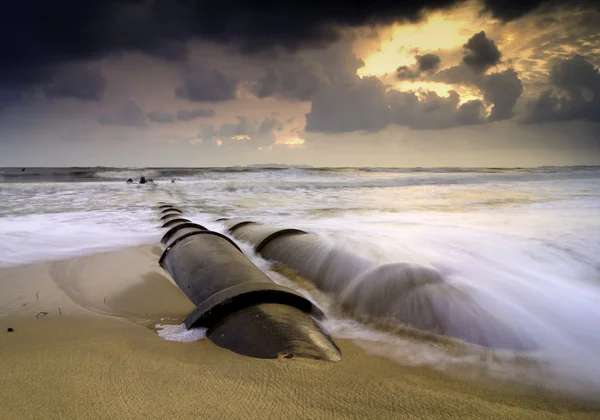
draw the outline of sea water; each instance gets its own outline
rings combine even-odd
[[[174,203],[184,210],[188,219],[224,233],[225,227],[216,218],[234,217],[310,231],[377,263],[412,262],[437,269],[446,282],[464,290],[493,316],[531,339],[536,349],[523,351],[492,350],[470,345],[450,344],[396,331],[386,331],[352,318],[339,307],[334,298],[276,273],[272,264],[255,255],[248,244],[241,244],[246,254],[277,282],[293,287],[316,302],[329,316],[324,325],[335,337],[353,339],[368,351],[405,364],[431,366],[448,371],[476,375],[483,374],[589,395],[600,395],[600,167],[552,167],[529,169],[414,168],[410,169],[363,168],[248,168],[157,169],[109,168],[0,168],[0,267],[60,259],[130,246],[158,243],[161,233],[153,206],[159,201]],[[153,184],[126,184],[125,179],[142,177],[155,179]]]

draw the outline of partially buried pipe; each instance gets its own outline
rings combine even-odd
[[[385,327],[394,327],[401,323],[419,329],[458,338],[467,342],[487,347],[520,350],[537,348],[535,344],[515,326],[508,326],[479,304],[466,287],[458,287],[445,281],[439,272],[434,268],[411,263],[380,264],[327,242],[316,235],[299,230],[266,225],[244,220],[223,220],[224,224],[236,239],[252,244],[256,253],[268,260],[278,262],[292,269],[324,291],[329,293],[345,309],[351,313],[368,319]]]
[[[182,217],[182,214],[176,213],[169,213],[166,218],[165,216],[164,219],[161,215],[161,221],[162,223],[166,223],[172,220],[183,219],[187,221],[189,221],[189,220]]]
[[[190,221],[190,220],[184,218],[178,217],[173,217],[175,218],[171,218],[164,222],[161,226],[161,228],[169,228],[181,223],[191,222]]]
[[[173,205],[169,204],[162,204],[164,205],[159,205],[159,206],[155,208],[160,211],[164,209],[175,208]]]
[[[177,213],[181,214],[183,213],[182,211],[178,209],[173,207],[168,207],[170,208],[165,208],[160,210],[161,215],[162,214],[173,213]]]
[[[226,236],[206,229],[202,226],[184,222],[172,226],[161,241],[166,247],[159,261],[160,265],[168,272],[179,287],[197,308],[185,319],[186,328],[207,327],[207,337],[220,346],[241,354],[259,358],[304,357],[332,361],[341,360],[341,354],[337,346],[311,317],[323,318],[322,312],[306,298],[293,290],[276,284],[247,258],[235,243]]]
[[[170,217],[175,215],[176,216],[181,217],[182,213],[183,212],[176,212],[173,210],[168,210],[168,212],[161,213],[160,219],[164,221],[164,220],[168,220]]]

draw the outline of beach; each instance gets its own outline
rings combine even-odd
[[[343,354],[341,362],[327,362],[296,358],[268,360],[246,357],[218,347],[207,339],[186,343],[165,340],[156,333],[155,324],[178,324],[193,307],[157,263],[159,247],[150,245],[95,254],[67,260],[11,267],[0,270],[0,400],[0,419],[66,418],[131,419],[152,418],[378,418],[598,418],[600,407],[596,402],[535,388],[489,380],[479,381],[457,378],[428,367],[403,366],[388,359],[367,353],[352,340],[335,339]]]

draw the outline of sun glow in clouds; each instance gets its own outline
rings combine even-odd
[[[448,97],[450,91],[455,90],[460,96],[460,104],[472,100],[480,99],[476,92],[463,86],[454,86],[439,82],[419,81],[399,81],[394,87],[402,91],[408,91],[423,92],[428,91],[433,92],[442,97]]]
[[[251,137],[248,135],[236,135],[231,138],[237,141],[251,141]]]
[[[421,92],[430,91],[444,97],[448,96],[450,91],[454,90],[459,94],[461,103],[471,100],[479,99],[478,92],[463,86],[455,86],[439,82],[415,80],[397,80],[396,71],[399,66],[416,66],[415,56],[419,54],[434,53],[442,56],[442,68],[457,64],[462,56],[463,46],[473,34],[483,30],[488,31],[492,29],[496,22],[480,17],[481,3],[473,1],[445,12],[436,12],[429,15],[424,22],[414,24],[394,25],[381,36],[380,44],[374,52],[366,52],[360,57],[366,64],[357,71],[359,76],[378,76],[386,83],[402,91],[410,91]]]
[[[290,148],[299,148],[304,147],[305,140],[293,134],[290,134],[277,139],[277,140],[275,144],[288,146]]]
[[[415,64],[415,55],[442,50],[460,49],[473,34],[485,29],[490,25],[477,13],[482,7],[476,2],[470,2],[463,6],[444,12],[431,13],[424,22],[414,24],[394,25],[386,35],[380,46],[375,53],[362,58],[366,64],[357,71],[360,76],[379,75],[395,72],[398,66]]]

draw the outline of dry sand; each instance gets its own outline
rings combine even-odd
[[[186,343],[171,342],[160,338],[152,328],[157,323],[180,323],[193,306],[157,265],[159,249],[155,247],[140,247],[65,261],[24,266],[0,270],[0,419],[146,419],[187,418],[226,419],[273,418],[348,419],[447,418],[600,418],[600,410],[597,404],[561,397],[540,391],[456,379],[431,369],[400,366],[387,359],[370,355],[350,341],[336,340],[343,353],[342,362],[333,363],[302,359],[264,360],[245,357],[220,348],[208,340]]]

